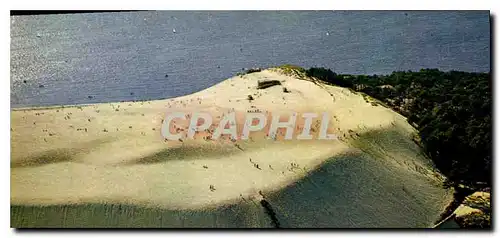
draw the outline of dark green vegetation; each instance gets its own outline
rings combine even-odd
[[[463,184],[473,187],[487,187],[491,186],[492,134],[491,116],[492,112],[492,96],[491,77],[490,73],[472,73],[455,71],[443,72],[436,69],[423,69],[418,72],[394,72],[389,75],[358,75],[338,74],[328,69],[322,68],[311,68],[305,71],[306,75],[331,84],[349,88],[366,94],[382,102],[401,114],[407,117],[409,122],[419,130],[419,136],[418,141],[436,165],[438,169],[448,177],[447,186]]]

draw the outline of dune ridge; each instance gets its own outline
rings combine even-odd
[[[314,80],[287,74],[278,68],[233,77],[199,92],[174,99],[140,102],[105,103],[79,106],[11,110],[11,227],[269,227],[273,227],[273,223],[256,197],[260,190],[273,208],[281,227],[430,227],[452,198],[452,191],[441,187],[443,178],[412,140],[415,131],[402,116],[387,108],[366,103],[362,96],[343,88],[322,84]],[[270,113],[285,112],[329,112],[331,133],[337,134],[340,139],[329,141],[307,140],[268,140],[264,132],[252,133],[249,141],[209,141],[200,133],[196,140],[165,141],[159,133],[166,110],[183,110],[203,110],[218,116],[231,110],[243,113],[254,110]],[[258,80],[278,80],[281,84],[257,90]],[[236,123],[241,127],[243,121],[239,118]],[[181,215],[183,223],[175,221]]]

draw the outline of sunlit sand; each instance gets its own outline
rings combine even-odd
[[[416,130],[409,125],[404,117],[383,106],[367,103],[363,96],[344,88],[325,85],[310,79],[302,79],[284,74],[278,69],[270,69],[231,78],[202,91],[178,98],[154,101],[110,103],[31,109],[15,109],[11,114],[11,227],[272,227],[273,223],[260,203],[264,198],[273,207],[281,227],[431,227],[452,198],[452,191],[442,188],[442,178],[412,139]],[[251,133],[249,140],[209,140],[210,132],[197,133],[194,140],[170,141],[162,138],[161,129],[165,113],[172,110],[207,111],[216,118],[230,111],[236,111],[238,131],[243,129],[245,113],[257,110],[273,115],[282,112],[328,112],[331,118],[328,132],[338,136],[338,140],[296,140],[268,139],[265,131]],[[270,79],[278,80],[282,83],[265,89],[257,89],[257,81]],[[178,121],[175,127],[184,128],[189,121]],[[298,120],[296,126],[300,129],[304,121]],[[301,132],[297,129],[293,138]]]

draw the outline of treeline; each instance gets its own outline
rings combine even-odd
[[[472,73],[455,71],[443,72],[436,69],[423,69],[418,72],[407,71],[395,72],[389,75],[357,75],[337,74],[328,69],[322,68],[312,68],[305,70],[306,76],[311,76],[328,83],[350,88],[356,91],[362,92],[385,103],[395,110],[408,118],[409,123],[418,128],[421,144],[428,155],[435,163],[438,169],[448,177],[450,184],[463,184],[475,187],[491,186],[492,142],[492,85],[490,73]]]

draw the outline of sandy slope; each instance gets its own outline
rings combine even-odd
[[[261,190],[274,209],[282,227],[429,227],[451,199],[451,192],[440,187],[441,178],[411,139],[414,130],[402,116],[382,106],[374,106],[347,89],[318,84],[288,76],[272,69],[232,78],[200,92],[175,99],[144,102],[111,103],[58,108],[15,110],[11,112],[11,221],[13,227],[37,226],[102,227],[106,226],[175,227],[272,227],[269,218],[255,196]],[[241,115],[257,109],[271,115],[281,112],[330,112],[330,132],[339,135],[339,140],[324,141],[270,140],[265,138],[265,132],[251,134],[251,140],[232,142],[228,140],[216,142],[202,139],[208,134],[199,133],[196,140],[164,141],[159,133],[166,110],[184,110],[191,111],[197,109],[221,116],[230,111],[236,111],[239,129],[243,123]],[[283,86],[274,86],[266,89],[256,89],[257,80],[274,79],[282,81]],[[253,95],[254,101],[247,100],[248,95]],[[291,92],[283,93],[284,86]],[[304,123],[298,120],[298,129]]]

